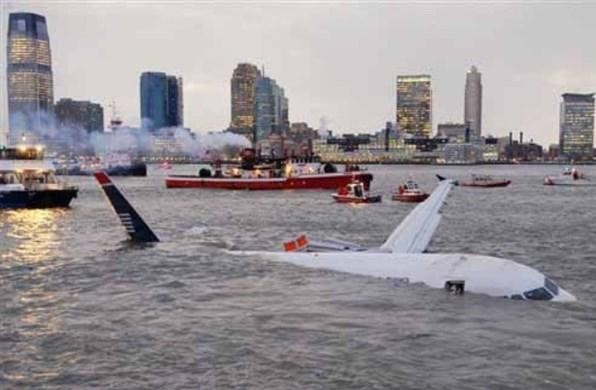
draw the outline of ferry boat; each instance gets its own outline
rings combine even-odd
[[[72,199],[78,196],[78,188],[64,183],[56,179],[55,170],[51,162],[43,160],[43,146],[36,146],[20,145],[13,148],[7,148],[0,150],[0,209],[7,208],[43,208],[68,207]]]
[[[279,159],[267,161],[260,161],[250,152],[244,154],[240,164],[224,167],[218,163],[214,164],[214,169],[208,168],[199,169],[199,175],[168,175],[165,180],[167,188],[200,188],[238,190],[280,190],[303,189],[334,189],[346,186],[354,180],[361,181],[367,191],[370,187],[370,183],[373,178],[372,174],[361,170],[356,166],[352,166],[342,172],[338,172],[335,166],[314,161],[300,162]]]
[[[363,183],[354,179],[352,182],[343,187],[339,188],[338,192],[332,195],[335,201],[339,203],[377,203],[382,201],[382,195],[378,194],[370,194],[368,190],[366,190]]]
[[[562,173],[561,175],[555,176],[549,176],[545,177],[544,181],[544,185],[548,185],[551,186],[555,185],[566,186],[596,186],[596,182],[591,181],[581,172],[575,168],[571,168],[567,167]]]
[[[404,202],[418,203],[424,201],[431,195],[425,192],[420,189],[417,183],[412,180],[408,180],[405,184],[400,185],[397,190],[392,196],[392,200]]]
[[[487,188],[500,187],[505,187],[511,184],[511,180],[502,178],[496,179],[489,175],[473,175],[471,180],[467,181],[460,181],[459,184],[460,186],[475,187]]]

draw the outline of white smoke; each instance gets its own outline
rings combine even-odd
[[[107,132],[88,132],[83,128],[75,126],[60,125],[53,114],[45,112],[38,117],[38,123],[31,132],[12,132],[10,143],[19,143],[23,134],[29,143],[45,143],[48,148],[64,153],[78,155],[94,154],[99,155],[114,153],[125,153],[132,155],[164,154],[169,155],[176,154],[196,158],[204,158],[215,152],[235,150],[239,151],[243,148],[250,147],[250,142],[244,137],[240,135],[226,132],[194,133],[188,129],[180,127],[163,128],[156,131],[150,131],[148,126],[137,128],[121,126]],[[13,123],[23,122],[21,127],[28,127],[22,118],[16,117],[11,119]],[[149,123],[145,119],[143,123]]]

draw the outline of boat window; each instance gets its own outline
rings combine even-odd
[[[545,278],[545,287],[553,294],[558,296],[559,288],[551,279],[547,278]]]
[[[551,300],[553,297],[553,295],[547,291],[544,287],[539,287],[539,288],[525,292],[523,294],[526,299],[533,300]]]

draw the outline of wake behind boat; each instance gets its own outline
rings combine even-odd
[[[0,208],[43,208],[68,207],[72,199],[76,197],[79,189],[56,179],[54,166],[48,161],[43,160],[43,147],[37,146],[19,145],[19,146],[0,150]]]

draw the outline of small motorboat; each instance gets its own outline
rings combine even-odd
[[[511,184],[511,180],[507,179],[501,178],[496,179],[489,175],[472,175],[472,179],[468,181],[460,181],[459,184],[460,186],[475,187],[487,188],[500,187],[505,187]]]
[[[383,196],[379,194],[372,194],[368,191],[366,191],[364,183],[357,180],[355,180],[348,184],[344,187],[340,187],[337,193],[331,195],[337,203],[374,203],[381,202]]]
[[[164,170],[168,170],[172,168],[171,164],[167,161],[162,161],[164,162],[160,163],[159,168]]]
[[[421,202],[427,199],[431,195],[425,192],[420,189],[417,183],[412,180],[408,180],[405,184],[400,185],[396,191],[392,196],[392,200],[404,202],[408,202],[417,203]]]
[[[596,182],[591,181],[581,172],[575,168],[568,168],[563,171],[561,175],[555,176],[549,176],[545,177],[544,181],[544,185],[548,185],[553,186],[553,185],[572,186],[596,186]]]

